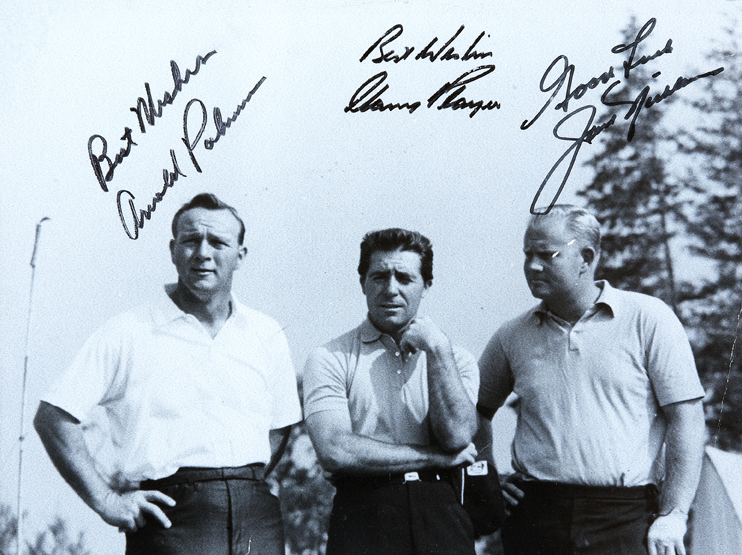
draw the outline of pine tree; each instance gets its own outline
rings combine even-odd
[[[695,204],[688,229],[699,241],[692,249],[694,254],[707,260],[715,269],[715,276],[698,289],[695,302],[691,303],[689,321],[698,332],[697,347],[697,363],[713,380],[713,393],[707,404],[712,440],[723,448],[742,450],[742,373],[740,365],[740,315],[742,299],[742,186],[742,87],[739,80],[742,64],[738,59],[739,46],[733,29],[729,29],[726,38],[727,46],[716,48],[708,58],[713,67],[724,67],[724,71],[705,83],[705,95],[692,105],[704,114],[704,124],[684,139],[684,147],[698,158],[697,170],[694,174],[694,188],[704,201]]]
[[[602,254],[597,276],[620,288],[649,294],[664,299],[678,314],[679,310],[678,286],[675,275],[672,247],[674,237],[682,230],[685,219],[684,211],[687,200],[683,197],[679,179],[668,170],[667,152],[675,149],[675,142],[669,132],[662,127],[663,117],[675,99],[670,98],[649,108],[643,108],[636,122],[635,135],[628,141],[628,126],[623,116],[629,110],[625,107],[618,108],[616,123],[603,131],[592,143],[602,145],[602,149],[583,163],[594,170],[594,180],[577,193],[585,199],[587,207],[593,211],[603,227]],[[630,76],[626,79],[622,71],[615,71],[622,83],[610,92],[612,97],[623,99],[634,99],[647,84],[653,84],[651,62],[631,70]],[[624,45],[635,40],[638,30],[637,22],[633,19],[624,31]]]

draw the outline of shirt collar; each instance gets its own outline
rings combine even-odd
[[[602,290],[593,308],[588,311],[597,311],[599,307],[604,306],[615,316],[617,307],[620,303],[620,299],[616,289],[611,286],[607,280],[599,280],[594,283]],[[535,315],[539,316],[541,321],[550,313],[545,301],[542,300],[533,310]]]
[[[175,303],[170,296],[176,287],[176,283],[167,284],[162,288],[161,293],[157,300],[157,303],[153,310],[153,318],[157,326],[162,326],[180,318],[185,318],[189,315],[181,310]],[[231,303],[232,311],[230,318],[233,316],[243,319],[245,315],[245,309],[231,292]]]
[[[374,326],[372,322],[367,317],[361,325],[361,339],[363,343],[371,343],[380,339],[383,334],[379,329]]]
[[[597,286],[601,288],[601,292],[595,303],[596,307],[600,305],[604,306],[615,316],[620,304],[620,297],[617,290],[611,286],[607,280],[600,280],[595,282]]]

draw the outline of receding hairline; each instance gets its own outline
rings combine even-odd
[[[554,206],[547,212],[540,210],[530,216],[526,230],[545,224],[551,221],[561,221],[565,228],[590,247],[598,254],[601,252],[601,234],[600,225],[597,219],[589,210],[575,205],[564,204]]]
[[[180,231],[180,222],[184,215],[192,211],[200,209],[209,212],[226,212],[230,214],[237,225],[236,236],[241,246],[240,237],[242,230],[243,222],[234,212],[230,207],[220,207],[212,208],[201,206],[194,206],[184,210],[178,214],[173,223],[173,228],[175,232],[173,239],[177,239],[177,236]]]

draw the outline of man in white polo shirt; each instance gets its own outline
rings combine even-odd
[[[490,419],[512,391],[517,395],[518,418],[512,453],[514,473],[503,487],[510,514],[503,525],[502,536],[507,555],[563,554],[598,555],[683,555],[687,515],[699,480],[704,438],[703,394],[689,344],[680,322],[667,305],[652,297],[613,289],[606,281],[593,281],[600,252],[600,230],[596,218],[583,209],[558,204],[548,214],[532,216],[524,238],[525,274],[531,293],[543,302],[501,327],[490,341],[480,359],[481,383],[479,395],[480,431],[476,443],[484,451],[492,442]]]
[[[234,553],[284,554],[284,538],[279,502],[270,492],[264,478],[282,456],[291,426],[301,418],[294,371],[283,331],[274,320],[239,303],[231,293],[233,274],[245,259],[244,224],[235,210],[210,194],[200,194],[175,213],[172,226],[171,256],[178,273],[178,284],[169,285],[154,303],[111,319],[89,339],[67,372],[42,400],[35,419],[36,428],[55,466],[80,497],[108,523],[127,533],[127,554],[228,555]],[[108,441],[95,442],[83,432],[108,427]]]

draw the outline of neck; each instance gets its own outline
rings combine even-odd
[[[170,296],[173,301],[183,312],[193,315],[202,323],[208,327],[218,324],[220,326],[230,315],[232,310],[231,301],[231,293],[225,293],[221,292],[217,294],[200,296],[195,294],[179,282],[176,288]]]
[[[574,296],[553,301],[547,301],[547,305],[550,311],[566,321],[572,324],[576,323],[585,313],[588,309],[592,307],[600,296],[601,290],[593,281],[591,283],[575,292]]]

